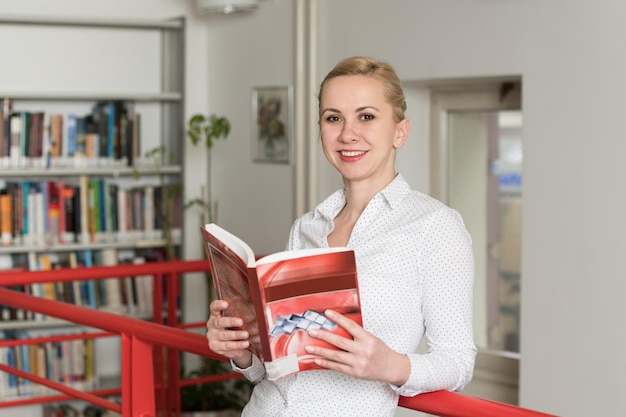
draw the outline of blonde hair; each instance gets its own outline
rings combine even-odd
[[[318,97],[318,106],[321,105],[321,101],[324,88],[327,82],[332,79],[340,76],[353,75],[364,75],[371,76],[381,81],[384,87],[384,94],[386,99],[393,109],[395,121],[398,122],[405,118],[406,104],[405,96],[398,77],[393,67],[387,63],[369,57],[361,56],[354,56],[343,60],[337,63],[333,69],[326,76],[320,86]]]

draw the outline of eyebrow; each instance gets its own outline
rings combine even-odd
[[[380,112],[380,111],[377,107],[368,105],[369,106],[366,106],[360,107],[355,110],[355,113],[361,112],[365,110],[370,109]],[[321,111],[321,114],[324,114],[326,112],[343,113],[337,109],[333,108],[326,108]]]

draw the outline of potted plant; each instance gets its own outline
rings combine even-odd
[[[228,136],[230,132],[230,122],[226,117],[213,115],[207,117],[202,114],[195,114],[188,120],[188,135],[192,143],[197,146],[200,143],[204,143],[206,150],[207,171],[206,186],[206,197],[201,191],[201,196],[188,202],[186,207],[197,205],[201,210],[201,224],[213,221],[212,193],[211,182],[211,150],[215,141],[221,138],[225,140]]]
[[[244,379],[232,379],[230,380],[185,386],[181,388],[181,409],[183,417],[232,417],[239,416],[241,411],[248,400],[251,392],[252,386],[250,382]],[[207,358],[203,358],[202,364],[198,368],[187,374],[181,375],[187,378],[197,378],[209,375],[223,374],[232,372],[228,363]]]
[[[186,386],[181,389],[181,407],[184,416],[197,417],[201,415],[220,416],[237,416],[249,398],[253,385],[245,379],[235,379],[224,381]],[[198,198],[190,200],[185,204],[185,209],[194,206],[200,210],[200,225],[214,221],[211,186],[211,150],[216,140],[227,138],[230,132],[230,121],[225,117],[213,115],[207,116],[200,114],[195,114],[188,121],[188,135],[192,143],[196,145],[203,143],[206,149],[207,169],[206,188],[206,196],[203,192]],[[183,371],[181,376],[185,378],[196,378],[209,375],[222,374],[232,372],[229,364],[209,358],[203,357],[199,367],[187,373]],[[207,291],[207,304],[214,299],[213,285],[210,272],[206,271],[205,276]]]

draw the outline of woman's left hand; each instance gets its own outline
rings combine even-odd
[[[321,367],[338,371],[359,378],[370,380],[381,380],[400,386],[407,382],[410,372],[410,362],[407,356],[391,349],[381,340],[367,331],[357,323],[345,316],[332,310],[325,310],[325,316],[346,330],[354,339],[350,339],[325,330],[309,330],[310,336],[336,346],[339,350],[308,345],[305,349],[309,353],[321,356],[314,362]]]

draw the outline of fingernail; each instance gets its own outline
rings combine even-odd
[[[305,348],[306,352],[311,353],[315,352],[314,351],[314,348],[310,346],[305,346]]]
[[[317,329],[312,329],[308,331],[308,334],[314,337],[318,336],[318,332],[319,333]]]

